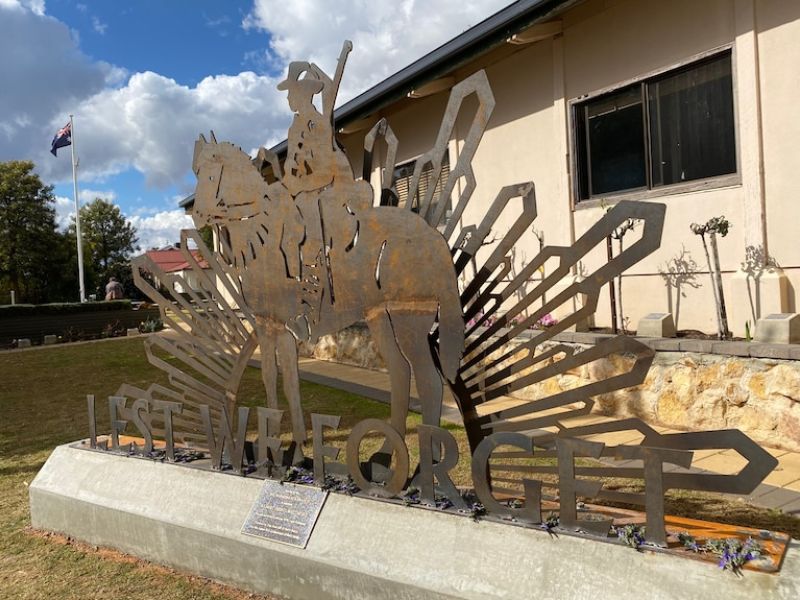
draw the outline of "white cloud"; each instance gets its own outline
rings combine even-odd
[[[459,0],[400,0],[396,2],[377,2],[369,0],[307,0],[293,3],[291,10],[286,10],[285,0],[255,0],[253,10],[244,18],[243,27],[268,31],[271,36],[271,48],[277,59],[285,65],[292,60],[309,60],[316,63],[329,74],[333,74],[343,41],[349,38],[355,46],[348,60],[340,96],[341,103],[364,91],[509,4],[509,0],[485,0],[470,2]]]
[[[128,217],[128,221],[136,228],[139,240],[138,245],[143,250],[171,245],[180,241],[180,230],[193,227],[191,216],[184,214],[183,210],[177,209],[175,210],[158,212],[151,216],[134,216]]]
[[[24,4],[28,6],[33,13],[42,17],[45,13],[45,0],[24,0]]]
[[[83,189],[79,189],[79,198],[82,205],[92,201],[97,198],[100,198],[109,202],[113,203],[117,197],[117,193],[112,190],[96,190],[85,188]]]
[[[73,199],[61,196],[55,196],[56,223],[59,229],[63,231],[67,229],[71,221],[75,214],[74,203]]]
[[[216,18],[209,17],[207,14],[203,13],[203,16],[206,26],[210,28],[218,28],[221,26],[230,24],[231,20],[229,16],[226,15]]]
[[[44,2],[19,2],[15,0],[0,0],[0,55],[7,57],[0,62],[0,79],[3,83],[0,95],[0,160],[29,159],[35,162],[42,173],[57,172],[64,181],[70,177],[70,163],[67,157],[54,158],[48,154],[49,142],[57,130],[64,125],[72,108],[83,99],[99,92],[110,84],[109,77],[119,81],[119,70],[101,62],[93,62],[80,51],[68,27],[55,19],[44,15]]]
[[[161,210],[150,208],[135,209],[134,214],[124,215],[126,220],[137,229],[138,240],[137,244],[142,251],[153,248],[171,245],[180,241],[180,230],[194,227],[191,217],[186,215],[182,209],[168,210]],[[75,212],[73,199],[62,196],[55,196],[56,222],[58,227],[62,232],[67,229],[74,218]],[[79,192],[82,204],[86,199],[90,194],[92,199],[106,193],[108,201],[113,201],[113,193],[86,190]]]
[[[178,84],[173,80],[152,72],[135,73],[124,87],[117,89],[106,89],[83,101],[76,110],[76,142],[81,161],[81,174],[84,179],[92,180],[133,167],[145,174],[146,184],[160,187],[179,184],[190,166],[194,142],[200,133],[213,129],[220,140],[231,140],[247,149],[283,139],[289,116],[281,105],[282,100],[274,91],[276,80],[247,71],[235,76],[208,77],[192,88]]]
[[[101,35],[105,35],[106,31],[108,27],[108,24],[104,23],[97,17],[93,16],[91,20],[94,31]]]
[[[5,9],[23,11],[27,9],[37,16],[43,16],[45,12],[45,4],[44,0],[0,0],[0,9]]]
[[[48,142],[70,113],[75,113],[75,142],[80,161],[79,177],[84,184],[102,185],[102,179],[133,168],[144,174],[147,186],[182,188],[190,165],[193,145],[199,133],[214,129],[218,139],[234,141],[247,151],[283,140],[291,116],[284,95],[275,89],[280,78],[246,71],[235,75],[211,75],[192,88],[153,72],[128,73],[124,69],[90,59],[80,51],[77,40],[66,25],[45,14],[42,0],[0,0],[0,54],[8,54],[13,47],[14,60],[0,61],[0,79],[4,87],[0,99],[0,160],[26,158],[34,161],[46,181],[68,182],[71,177],[70,160],[63,155],[55,159],[48,154]],[[503,6],[508,0],[485,0],[477,2],[403,0],[397,3],[348,0],[334,3],[321,0],[298,1],[287,11],[285,1],[256,0],[243,26],[270,32],[270,50],[262,55],[274,71],[285,72],[289,60],[312,60],[332,75],[344,39],[352,39],[355,47],[348,62],[340,96],[340,103],[428,52]]]

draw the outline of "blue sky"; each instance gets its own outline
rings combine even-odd
[[[467,3],[452,0],[171,0],[0,0],[0,81],[5,82],[0,97],[0,160],[33,159],[44,182],[55,185],[59,223],[66,224],[73,209],[69,147],[60,150],[58,159],[49,154],[50,140],[74,113],[76,146],[80,160],[79,184],[82,203],[99,196],[114,201],[138,229],[142,249],[177,241],[179,229],[191,225],[176,203],[192,191],[194,183],[190,168],[193,143],[199,133],[213,129],[219,139],[234,142],[251,152],[283,140],[290,117],[284,95],[275,89],[290,60],[312,60],[331,73],[344,38],[355,42],[338,100],[346,101],[508,4],[508,0],[485,0]]]

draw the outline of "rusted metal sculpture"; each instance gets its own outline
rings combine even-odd
[[[301,404],[297,362],[297,340],[312,341],[364,319],[388,367],[391,379],[391,424],[367,420],[355,427],[346,454],[350,472],[361,488],[383,496],[396,495],[407,484],[409,464],[404,438],[412,372],[422,399],[424,425],[419,428],[420,464],[414,480],[426,502],[435,502],[436,490],[460,509],[465,503],[447,474],[460,458],[454,439],[440,424],[444,376],[459,404],[471,450],[474,487],[486,506],[525,522],[541,522],[541,504],[557,488],[562,528],[608,531],[607,521],[589,523],[577,517],[576,496],[591,496],[646,506],[649,541],[665,545],[663,491],[673,487],[748,494],[773,469],[777,461],[738,430],[662,435],[636,418],[570,428],[568,418],[590,413],[594,396],[641,384],[654,358],[653,351],[631,337],[614,337],[583,351],[554,341],[554,336],[594,313],[602,286],[658,248],[664,220],[664,204],[620,201],[570,247],[547,246],[517,273],[513,268],[513,251],[536,217],[535,185],[527,181],[502,188],[476,224],[462,219],[477,184],[470,164],[495,105],[485,72],[474,73],[453,88],[434,147],[416,162],[407,201],[400,207],[393,179],[398,140],[382,118],[365,137],[363,179],[357,180],[333,133],[333,107],[350,45],[345,45],[333,80],[313,63],[293,62],[279,89],[286,91],[293,114],[285,162],[263,148],[254,160],[232,144],[201,136],[195,145],[193,169],[198,179],[193,210],[195,225],[214,227],[220,248],[218,254],[205,247],[195,231],[183,231],[181,251],[199,277],[199,288],[191,288],[181,276],[163,274],[143,256],[134,263],[135,283],[161,306],[163,317],[175,332],[172,338],[150,337],[146,343],[149,361],[168,373],[171,387],[154,385],[145,390],[125,384],[113,402],[115,435],[129,420],[171,439],[198,443],[211,450],[213,464],[219,468],[225,458],[240,473],[248,409],[236,409],[236,393],[245,365],[259,346],[267,408],[260,408],[256,472],[269,474],[274,465],[300,460],[307,435]],[[508,394],[612,355],[628,355],[630,367],[602,380],[534,400],[508,402]],[[629,218],[641,222],[641,238],[617,256],[560,291],[552,290],[576,271],[583,258]],[[695,449],[734,448],[749,462],[736,476],[664,471],[663,464],[689,468]],[[386,485],[375,485],[360,471],[358,445],[366,431],[381,431],[387,440],[382,452],[395,454],[397,460]],[[438,199],[434,195],[447,147],[467,97],[478,100],[461,148]],[[326,458],[336,460],[339,451],[323,444],[322,427],[337,427],[339,417],[313,414],[315,482],[325,481]],[[293,449],[283,451],[278,438],[281,422],[276,389],[279,366],[290,411]],[[583,306],[553,326],[521,336],[546,315],[578,295]],[[588,439],[596,434],[632,429],[644,435],[641,445],[610,446]],[[603,490],[602,476],[644,480],[644,495]],[[379,201],[369,183],[378,138],[387,144]],[[559,475],[558,485],[506,475],[510,473]],[[515,509],[494,497],[501,494],[526,498],[524,509]],[[143,270],[155,274],[179,308],[144,278]],[[558,466],[518,464],[529,457],[558,458]],[[546,261],[557,262],[530,291],[525,289]],[[574,466],[577,455],[604,461],[602,466]],[[422,194],[420,183],[425,166],[431,167],[434,179]],[[497,220],[511,211],[515,215],[497,239]],[[200,269],[198,257],[188,249],[192,239],[209,270]],[[635,466],[614,466],[609,460],[640,460]],[[171,354],[178,361],[166,362],[159,352]],[[321,113],[314,105],[314,96],[321,95]]]
[[[243,301],[255,320],[269,405],[277,408],[275,361],[276,350],[281,359],[284,388],[290,403],[295,442],[301,443],[306,437],[300,406],[295,337],[312,341],[364,319],[388,365],[392,381],[392,426],[404,434],[412,369],[423,401],[423,420],[428,424],[439,425],[443,387],[428,342],[428,335],[438,317],[442,330],[439,359],[443,373],[454,381],[464,343],[463,325],[456,278],[450,252],[441,235],[419,216],[399,208],[371,206],[371,187],[342,172],[321,189],[303,190],[293,197],[282,181],[268,185],[247,155],[231,144],[198,140],[193,165],[198,177],[193,215],[198,226],[209,224],[218,226],[227,254],[241,276]],[[300,176],[289,182],[293,190],[305,184]]]

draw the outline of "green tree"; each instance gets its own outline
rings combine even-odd
[[[15,291],[18,302],[36,303],[64,299],[59,297],[67,267],[63,262],[68,256],[64,244],[64,236],[59,234],[55,221],[53,186],[45,186],[34,170],[34,164],[29,161],[0,162],[0,303],[8,302],[11,289]],[[77,287],[75,294],[77,300]]]
[[[87,294],[94,290],[99,294],[98,298],[102,298],[104,285],[112,275],[124,284],[131,281],[129,258],[131,254],[138,250],[136,229],[127,221],[117,206],[99,197],[80,208],[82,236],[87,277]],[[75,230],[74,219],[69,230],[74,240]]]
[[[209,250],[214,251],[213,235],[213,231],[211,225],[207,225],[197,230],[200,238]]]

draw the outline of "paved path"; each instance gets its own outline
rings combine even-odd
[[[308,358],[300,358],[300,376],[304,380],[325,385],[388,403],[390,396],[389,377],[387,373],[339,363]],[[759,506],[778,509],[785,513],[800,517],[800,453],[767,448],[770,453],[778,459],[779,463],[775,470],[748,496],[731,496]],[[747,462],[733,450],[696,450],[691,472],[709,472],[723,474],[736,474]],[[588,437],[613,445],[640,442],[643,436],[634,431],[621,431]],[[448,389],[444,402],[443,419],[461,424],[460,414]],[[589,415],[562,421],[569,426],[583,426],[613,419],[599,415]],[[412,385],[412,410],[419,411],[419,400],[415,389]],[[616,466],[637,466],[641,461],[614,462]],[[655,426],[660,433],[678,433],[678,430]]]

